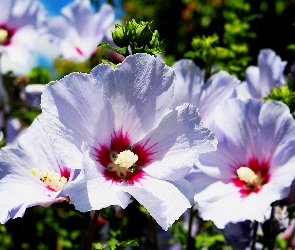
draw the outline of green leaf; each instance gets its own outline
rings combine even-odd
[[[103,248],[102,244],[100,243],[93,243],[92,246],[95,250],[102,250]]]
[[[213,247],[215,245],[222,243],[224,243],[224,236],[220,234],[213,235],[209,235],[209,234],[205,232],[200,234],[196,237],[196,241],[195,246],[197,249],[205,247],[206,248]]]
[[[130,240],[128,241],[124,241],[116,245],[116,247],[122,247],[135,246],[139,246],[138,242],[134,240]]]
[[[151,54],[156,55],[161,53],[161,49],[159,48],[154,48],[150,49],[146,47],[145,47],[144,51],[149,54]]]
[[[288,50],[293,50],[291,51],[295,52],[295,44],[291,44],[288,46],[287,47]]]
[[[138,242],[134,240],[124,241],[117,243],[118,241],[115,239],[111,239],[107,244],[107,246],[103,248],[96,248],[95,249],[112,250],[119,250],[127,248],[125,247],[134,246],[139,246]],[[98,247],[102,246],[100,245],[102,244],[98,245],[100,243],[96,243]]]
[[[184,56],[184,57],[194,59],[195,58],[199,58],[200,57],[200,53],[198,52],[193,51],[189,51],[185,53]]]
[[[126,55],[126,48],[115,48],[109,44],[107,43],[101,43],[96,47],[99,47],[111,50],[112,51],[116,52],[122,55]]]

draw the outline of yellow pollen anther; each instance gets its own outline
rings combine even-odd
[[[129,150],[127,150],[120,152],[117,156],[117,158],[114,163],[118,165],[122,168],[126,168],[127,169],[129,168],[138,160],[138,156]]]
[[[55,172],[41,172],[36,168],[34,168],[29,171],[35,176],[38,175],[41,177],[39,179],[46,185],[47,185],[52,189],[55,191],[58,191],[62,189],[63,187],[67,182],[67,178],[66,178]]]
[[[4,44],[7,40],[8,36],[8,31],[5,29],[1,29],[0,27],[0,44]]]
[[[243,167],[243,166],[238,169],[237,170],[237,174],[240,180],[241,180],[247,183],[247,184],[257,186],[259,181],[259,177],[257,176],[253,170],[247,167]]]

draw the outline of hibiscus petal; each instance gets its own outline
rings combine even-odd
[[[173,107],[176,107],[183,104],[183,103],[187,102],[198,107],[199,105],[199,96],[201,92],[201,89],[204,84],[204,78],[205,72],[198,67],[192,60],[186,59],[181,59],[173,64],[172,68],[173,68],[175,72],[177,77],[176,81],[175,86],[173,101]]]
[[[95,137],[97,129],[97,123],[99,119],[106,118],[101,116],[101,113],[108,114],[108,111],[101,112],[105,107],[105,101],[103,95],[102,87],[97,81],[87,74],[73,73],[58,81],[49,83],[45,88],[42,96],[41,105],[43,110],[42,114],[39,118],[46,132],[53,142],[54,149],[60,155],[62,160],[68,167],[73,168],[80,169],[82,162],[81,145],[84,140],[88,142],[91,146],[95,144]]]
[[[7,55],[7,59],[18,64],[23,64],[27,63],[28,59],[32,54],[35,43],[38,36],[39,35],[44,32],[45,18],[45,11],[42,5],[38,1],[34,0],[20,0],[12,1],[3,0],[1,3],[1,15],[0,20],[1,28],[7,29],[10,33],[7,43],[3,45],[0,45],[0,53],[5,52]]]
[[[128,186],[123,189],[130,194],[141,204],[146,208],[151,215],[164,230],[168,230],[168,229],[186,210],[192,206],[191,202],[192,196],[188,198],[188,194],[192,194],[192,192],[186,192],[182,193],[174,184],[166,181],[160,180],[145,176],[145,178],[140,180],[141,181],[132,186]],[[185,184],[186,180],[182,180],[181,185],[189,190],[190,184]]]
[[[30,154],[35,160],[35,162],[39,162],[39,170],[45,171],[44,170],[60,172],[60,168],[59,166],[60,162],[53,149],[51,143],[40,122],[37,117],[33,122],[29,128],[26,131],[19,139],[19,147]]]
[[[73,59],[73,60],[84,61],[90,57],[96,50],[98,44],[102,41],[106,34],[110,29],[109,28],[114,25],[115,17],[115,12],[113,7],[107,4],[103,4],[98,12],[95,13],[89,1],[75,1],[62,9],[63,16],[55,18],[49,21],[49,32],[58,43],[59,43],[60,51],[63,57]]]
[[[154,153],[151,155],[152,163],[145,167],[143,170],[147,173],[156,178],[171,180],[178,179],[184,176],[193,166],[197,159],[199,154],[215,150],[217,143],[215,136],[204,124],[200,115],[195,107],[188,104],[184,104],[164,117],[159,126],[149,133],[146,136],[142,141],[142,143],[146,142],[145,147],[150,149],[150,151]]]
[[[271,205],[274,201],[279,200],[287,196],[289,191],[289,187],[294,177],[294,144],[295,122],[291,115],[287,106],[279,102],[273,101],[269,101],[263,104],[261,100],[253,99],[246,102],[242,102],[238,100],[230,100],[220,106],[216,115],[216,120],[212,130],[215,132],[219,142],[217,151],[208,153],[200,156],[197,166],[203,173],[190,172],[186,178],[192,183],[196,191],[195,200],[198,204],[201,217],[206,220],[212,220],[218,228],[224,228],[226,224],[230,222],[235,223],[247,220],[263,222],[269,218],[271,210]],[[242,166],[250,167],[257,172],[257,176],[260,180],[259,186],[255,189],[247,191],[247,181],[244,183],[237,184],[236,179],[237,175],[236,170]]]
[[[247,220],[262,222],[269,218],[271,212],[271,208],[270,204],[279,197],[277,190],[273,190],[269,185],[269,188],[265,186],[259,193],[252,193],[246,197],[242,197],[237,188],[231,183],[227,184],[220,181],[215,181],[204,190],[196,194],[195,200],[199,206],[199,212],[201,217],[205,220],[212,220],[217,227],[222,229],[230,222],[235,223]]]
[[[254,149],[253,140],[257,134],[258,122],[258,116],[262,103],[260,100],[255,100],[245,103],[235,99],[231,99],[219,105],[214,112],[214,127],[212,124],[211,128],[215,133],[218,140],[218,147],[216,152],[211,152],[205,155],[200,155],[199,159],[200,165],[197,165],[200,169],[213,177],[214,176],[220,178],[231,178],[233,173],[236,169],[236,166],[240,166],[247,163],[247,159],[253,155],[253,147]],[[219,169],[213,172],[212,171],[212,167],[218,167]]]
[[[14,2],[17,0],[2,0],[1,3],[1,8],[0,23],[6,23],[10,18],[11,13],[12,15],[12,10],[11,12],[13,5],[14,7]]]
[[[42,182],[29,171],[35,166],[34,161],[29,154],[19,149],[5,147],[1,149],[0,160],[0,197],[4,202],[1,203],[0,210],[1,217],[0,222],[4,223],[7,219],[19,217],[23,215],[26,208],[36,205],[48,206],[53,203],[61,199],[55,198],[58,193],[48,190]],[[41,163],[39,167],[43,167]]]
[[[284,104],[280,102],[274,101],[268,101],[262,106],[261,111],[259,117],[259,132],[255,141],[255,151],[259,153],[257,153],[258,157],[263,157],[267,159],[273,159],[271,164],[272,168],[278,168],[286,162],[293,158],[295,147],[294,139],[295,135],[295,122],[292,116],[288,107]]]
[[[89,155],[90,148],[87,143],[83,143],[82,147],[84,152],[83,171],[80,177],[78,176],[76,180],[68,183],[64,188],[62,192],[63,195],[68,195],[70,198],[70,203],[74,204],[75,208],[80,211],[84,212],[92,210],[99,210],[103,208],[107,207],[111,205],[118,205],[124,208],[129,204],[130,195],[122,191],[122,185],[114,183],[110,180],[106,180],[105,176],[102,173],[103,166],[97,166],[100,164],[93,161]]]
[[[260,72],[261,96],[265,96],[269,94],[271,89],[275,87],[279,87],[285,83],[285,81],[283,77],[283,72],[287,63],[286,61],[282,61],[280,57],[276,55],[274,51],[270,49],[265,49],[260,52],[258,59],[258,65]]]
[[[274,51],[270,49],[264,49],[259,52],[258,58],[258,66],[251,66],[247,68],[246,73],[246,81],[242,83],[242,85],[237,87],[236,91],[238,97],[242,100],[246,100],[252,98],[258,98],[266,97],[270,92],[272,88],[277,88],[285,83],[283,72],[287,63],[288,62],[282,61],[280,57],[276,55]]]
[[[70,4],[66,6],[62,9],[62,13],[66,19],[69,23],[76,28],[77,32],[83,36],[83,35],[88,34],[89,24],[90,24],[94,14],[94,12],[90,5],[90,1],[75,1]]]
[[[195,106],[197,106],[205,122],[209,125],[213,115],[213,110],[219,105],[226,100],[233,96],[234,91],[240,82],[237,78],[232,76],[228,73],[224,71],[220,71],[209,78],[208,82],[202,86],[202,91],[199,97],[199,104]]]
[[[122,64],[117,65],[115,70],[109,65],[99,65],[91,71],[91,75],[104,85],[105,92],[110,101],[115,117],[114,124],[116,132],[121,129],[127,131],[132,131],[131,137],[131,141],[137,141],[147,132],[156,126],[164,115],[168,113],[171,106],[175,75],[172,69],[167,66],[162,62],[147,54],[137,54],[126,58]]]
[[[76,35],[78,38],[78,35],[74,28],[66,21],[66,19],[60,16],[56,16],[49,20],[48,25],[49,30],[48,31],[51,36],[51,37],[54,41],[55,39],[59,40],[63,38],[73,39]]]
[[[93,27],[91,31],[89,32],[93,32],[96,36],[96,37],[100,37],[101,35],[101,40],[105,34],[106,36],[108,32],[109,31],[113,30],[113,28],[115,20],[115,13],[114,9],[111,5],[105,4],[103,4],[100,9],[99,11],[99,15],[94,16],[93,25]]]

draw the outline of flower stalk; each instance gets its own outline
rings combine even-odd
[[[92,248],[93,239],[97,222],[100,212],[100,210],[95,210],[94,214],[90,222],[89,226],[87,242],[86,247],[85,249],[87,250],[91,250]]]
[[[253,224],[253,233],[252,237],[251,250],[255,250],[256,249],[255,247],[257,235],[258,225],[258,221],[254,221]]]
[[[187,235],[187,243],[186,250],[192,249],[194,247],[193,245],[193,241],[191,237],[192,227],[193,223],[194,211],[194,206],[192,206],[189,211],[189,223]]]

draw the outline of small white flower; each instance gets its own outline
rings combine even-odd
[[[45,16],[45,12],[43,7],[38,1],[34,0],[1,0],[0,30],[0,54],[3,53],[7,54],[9,60],[21,64],[25,64],[28,60],[32,54],[34,49],[35,43],[38,37],[44,30]]]
[[[0,223],[5,223],[8,219],[13,218],[22,217],[25,212],[26,208],[38,205],[47,207],[53,203],[65,200],[68,198],[59,194],[63,188],[72,178],[70,169],[63,165],[54,151],[53,151],[49,140],[37,118],[33,123],[19,139],[19,143],[18,147],[5,147],[0,150],[0,197],[2,201],[0,208]]]
[[[258,66],[251,66],[247,68],[246,73],[246,80],[241,85],[236,88],[236,92],[238,99],[245,100],[253,98],[262,98],[267,96],[270,92],[272,88],[277,88],[281,86],[286,83],[283,73],[287,63],[286,61],[282,61],[280,57],[276,55],[274,51],[270,49],[264,49],[259,52],[258,58]]]
[[[270,218],[271,210],[271,203],[284,198],[288,195],[291,184],[295,176],[295,155],[295,122],[287,106],[281,102],[271,101],[264,103],[258,99],[253,99],[246,102],[235,99],[231,99],[220,105],[216,110],[214,124],[211,128],[216,135],[219,143],[217,151],[200,155],[199,161],[196,165],[199,169],[189,174],[187,177],[196,189],[195,201],[198,205],[201,217],[206,220],[212,220],[218,228],[224,228],[227,223],[238,223],[246,220],[262,222]]]
[[[80,61],[86,61],[96,50],[98,45],[105,37],[111,26],[114,26],[115,18],[115,12],[112,6],[104,4],[96,14],[92,8],[89,0],[77,0],[62,9],[63,16],[53,17],[49,22],[49,32],[54,40],[58,43],[61,55],[65,58]]]
[[[206,124],[209,125],[213,117],[213,113],[216,107],[226,100],[232,97],[236,88],[240,82],[236,77],[232,76],[225,71],[221,71],[211,76],[205,84],[204,77],[204,70],[202,70],[197,66],[196,66],[192,60],[187,59],[183,59],[178,61],[172,66],[175,71],[177,78],[175,84],[175,88],[173,100],[173,108],[186,102],[187,102],[196,106],[203,118]]]

